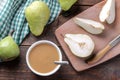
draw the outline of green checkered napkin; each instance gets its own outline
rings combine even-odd
[[[7,36],[11,31],[15,31],[14,32],[12,36],[13,38],[16,42],[16,43],[20,45],[20,44],[29,32],[29,29],[27,21],[26,22],[24,11],[27,6],[35,0],[0,0],[0,40]],[[51,11],[51,15],[49,20],[48,23],[49,24],[58,16],[61,10],[61,8],[58,2],[58,0],[41,0],[43,1],[47,4]]]

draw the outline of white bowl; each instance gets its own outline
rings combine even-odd
[[[26,56],[26,61],[28,66],[32,72],[40,76],[48,76],[53,74],[58,71],[61,65],[57,65],[59,66],[55,67],[55,69],[54,69],[50,72],[46,73],[42,73],[38,72],[31,67],[29,62],[29,58],[30,52],[33,48],[39,44],[45,43],[49,44],[53,46],[57,49],[59,57],[59,61],[62,61],[62,55],[60,50],[56,44],[50,41],[46,40],[40,40],[42,41],[38,41],[32,44],[28,50]]]

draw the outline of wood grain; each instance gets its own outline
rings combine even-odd
[[[94,5],[99,2],[104,0],[78,0],[78,5]]]
[[[64,12],[61,13],[57,20],[56,20],[51,24],[47,26],[44,32],[41,36],[37,37],[36,37],[31,34],[29,34],[23,42],[20,47],[20,51],[21,51],[20,55],[16,60],[9,62],[4,63],[0,63],[0,80],[120,80],[120,56],[118,56],[100,65],[90,69],[80,72],[79,73],[74,70],[71,65],[63,66],[60,69],[57,73],[51,76],[47,77],[43,77],[37,76],[30,71],[26,64],[25,55],[26,57],[26,52],[32,43],[33,43],[39,40],[43,39],[47,39],[52,41],[56,43],[61,49],[63,53],[63,60],[68,60],[68,59],[62,49],[60,45],[56,39],[54,33],[54,32],[57,28],[68,20],[73,17],[80,12],[84,11],[85,10],[95,4],[103,0],[78,0],[78,4],[77,2],[74,6],[77,10],[76,12],[73,12],[73,14],[69,14],[68,16],[63,16]],[[72,9],[70,9],[70,12],[72,12]],[[69,11],[67,12],[69,13]],[[87,5],[89,6],[86,6]]]
[[[109,52],[112,47],[108,44],[108,45],[101,50],[95,55],[93,59],[87,62],[89,64],[94,64],[100,61],[105,55],[105,53],[106,55],[108,51]]]
[[[47,77],[41,77],[34,74],[29,70],[26,64],[25,58],[26,52],[29,47],[30,46],[21,46],[23,47],[19,47],[21,48],[21,52],[20,57],[19,57],[15,60],[10,62],[4,63],[0,63],[0,80],[119,80],[120,78],[120,71],[119,73],[120,69],[119,67],[120,65],[120,58],[119,56],[112,59],[111,60],[100,65],[88,70],[80,72],[76,72],[71,66],[71,65],[62,66],[59,71],[55,74],[51,76]],[[66,56],[65,55],[64,53],[63,55],[63,60],[67,60]]]
[[[120,44],[116,46],[107,53],[107,55],[99,61],[97,63],[90,65],[86,63],[85,62],[84,60],[80,59],[80,58],[73,55],[69,48],[64,41],[64,37],[60,35],[71,34],[85,34],[91,37],[93,40],[95,44],[95,48],[93,52],[93,54],[97,54],[100,51],[112,40],[117,36],[120,34],[120,26],[119,28],[120,24],[119,22],[120,16],[120,10],[119,12],[120,5],[119,0],[116,0],[116,18],[113,24],[110,25],[106,23],[103,23],[103,24],[105,27],[105,29],[102,34],[98,35],[93,35],[89,33],[83,29],[81,28],[73,22],[73,19],[74,17],[65,23],[58,28],[55,33],[57,38],[66,54],[72,65],[76,71],[82,71],[97,65],[106,61],[120,54],[119,51]],[[102,10],[102,7],[105,3],[105,1],[103,1],[90,8],[84,11],[76,16],[75,17],[77,17],[89,19],[94,20],[99,22],[99,16],[98,18],[101,8]]]

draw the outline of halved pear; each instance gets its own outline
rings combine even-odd
[[[69,47],[72,53],[77,56],[81,58],[88,58],[92,53],[94,49],[94,43],[92,39],[87,35],[83,34],[65,34],[64,42],[65,40],[65,42]]]
[[[100,13],[99,18],[101,22],[105,22],[105,21],[109,24],[113,23],[115,19],[115,0],[107,0]]]
[[[92,34],[98,34],[102,33],[104,29],[105,29],[103,24],[99,23],[99,22],[88,19],[78,18],[77,17],[73,19],[75,23],[87,31]]]

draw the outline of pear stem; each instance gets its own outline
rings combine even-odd
[[[59,34],[64,38],[65,36],[63,34]]]
[[[7,35],[11,36],[12,36],[12,35],[14,32],[14,30],[11,30],[9,34]]]

